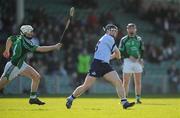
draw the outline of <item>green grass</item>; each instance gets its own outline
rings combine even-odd
[[[119,103],[119,100],[115,98],[80,98],[74,101],[74,103],[71,110],[66,109],[65,104],[66,99],[61,97],[57,97],[55,98],[42,98],[40,99],[44,100],[47,104],[43,106],[30,105],[26,102],[28,102],[28,98],[1,98],[0,101],[0,118],[180,118],[180,99],[178,98],[145,98],[142,100],[144,104],[134,106],[133,108],[126,110],[122,109],[122,107]],[[128,101],[132,101],[135,99],[131,99]]]

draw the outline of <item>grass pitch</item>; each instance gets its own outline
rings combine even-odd
[[[134,107],[127,110],[122,109],[122,107],[119,102],[119,99],[115,98],[79,98],[74,101],[72,108],[70,110],[65,107],[66,98],[59,97],[56,97],[52,98],[41,98],[42,101],[43,99],[46,103],[47,104],[43,106],[31,105],[28,104],[28,98],[0,98],[0,118],[180,118],[180,99],[178,98],[146,98],[142,99],[143,104],[139,105],[135,105]],[[129,101],[133,101],[135,99],[129,99]]]

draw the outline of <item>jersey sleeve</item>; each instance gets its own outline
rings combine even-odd
[[[23,45],[27,50],[31,52],[35,52],[38,47],[38,45],[35,45],[31,42],[25,42],[24,40]]]
[[[108,46],[111,50],[111,52],[114,52],[117,47],[113,38],[109,40],[107,40],[107,44]]]
[[[13,42],[13,43],[17,40],[17,36],[10,36],[7,38]]]
[[[38,47],[37,45],[30,45],[28,50],[31,52],[35,52]]]
[[[112,48],[111,52],[113,52],[117,49],[118,49],[115,43],[114,44]]]
[[[38,47],[38,45],[33,45],[30,51],[33,52],[35,52]]]
[[[122,58],[123,57],[126,51],[125,48],[124,40],[126,39],[122,38],[119,45],[119,50],[121,53]]]
[[[119,51],[124,50],[123,39],[121,39],[119,45],[119,50],[121,50]]]

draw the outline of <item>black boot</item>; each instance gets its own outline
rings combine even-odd
[[[29,100],[29,104],[31,104],[44,105],[46,103],[41,101],[37,98],[34,99],[30,98]]]

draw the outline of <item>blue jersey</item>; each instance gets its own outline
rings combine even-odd
[[[105,34],[105,35],[101,37],[101,38],[96,45],[94,56],[94,59],[97,59],[102,61],[106,63],[110,63],[109,62],[111,58],[111,55],[117,47],[115,43],[115,41],[113,37],[107,34]]]

